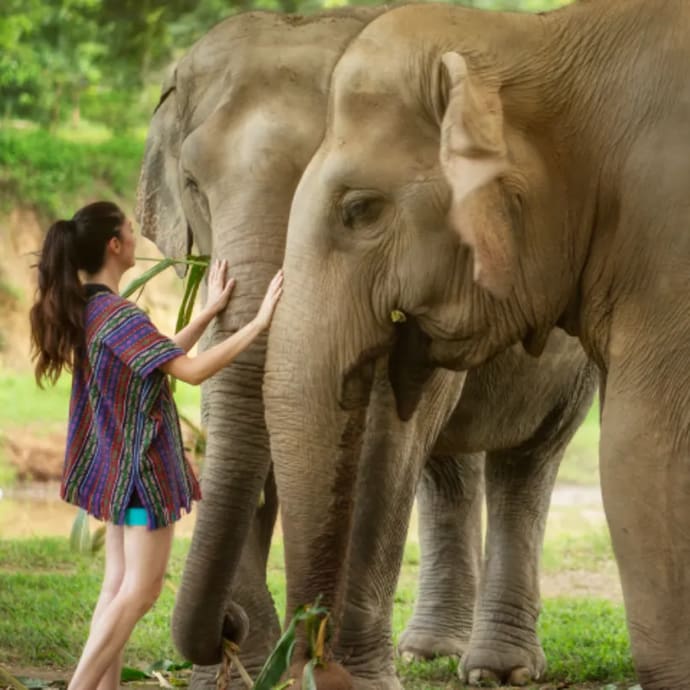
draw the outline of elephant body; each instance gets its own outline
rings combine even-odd
[[[392,682],[390,610],[412,499],[419,485],[422,568],[416,611],[400,642],[400,650],[413,655],[464,654],[469,672],[537,676],[545,665],[535,630],[538,607],[538,557],[551,490],[562,452],[590,403],[594,387],[591,367],[575,339],[556,334],[544,357],[535,361],[516,348],[468,375],[421,367],[427,386],[420,386],[413,376],[394,379],[395,395],[380,359],[376,392],[360,423],[368,430],[363,443],[353,435],[341,448],[348,469],[341,474],[343,503],[327,513],[338,548],[325,541],[329,565],[341,549],[353,546],[347,568],[333,574],[323,592],[340,596],[343,625],[338,628],[334,650],[349,656],[365,675],[373,668],[384,684]],[[193,239],[201,252],[229,260],[237,283],[232,303],[205,347],[239,327],[255,312],[269,279],[281,262],[292,194],[323,133],[330,71],[346,44],[380,9],[361,9],[302,19],[263,13],[242,14],[219,25],[184,56],[165,85],[151,125],[139,189],[138,213],[144,232],[169,256],[185,255]],[[215,664],[220,658],[221,632],[232,638],[243,626],[241,610],[249,614],[249,635],[240,648],[243,662],[254,675],[278,636],[278,620],[265,583],[266,560],[278,504],[263,416],[262,379],[265,347],[259,343],[203,388],[203,414],[208,440],[197,523],[174,614],[173,633],[177,647],[196,664],[192,687],[214,687]],[[411,319],[390,361],[400,360],[416,370],[418,328]],[[485,462],[490,519],[486,562],[482,566],[480,522]],[[373,560],[365,537],[371,519],[378,524],[386,548]],[[421,394],[426,412],[402,424],[395,410],[410,407]],[[304,352],[286,351],[279,371],[305,366]],[[315,467],[336,468],[340,458],[326,445]],[[495,642],[510,628],[513,641],[497,650]],[[516,583],[507,596],[499,596],[509,572]],[[509,611],[521,612],[518,629],[504,620]],[[307,580],[309,572],[292,567],[287,577]],[[476,626],[472,627],[477,590],[480,601]],[[348,384],[357,398],[358,375]],[[299,546],[299,539],[289,539],[287,552]],[[309,492],[296,486],[306,507]],[[386,458],[385,462],[371,462],[372,453]],[[391,488],[381,502],[381,486]],[[257,510],[262,488],[266,501]],[[288,516],[283,529],[294,531]],[[367,630],[371,644],[361,646]]]
[[[690,457],[690,312],[686,303],[690,284],[690,155],[690,84],[685,73],[689,58],[690,5],[679,0],[591,0],[540,15],[496,13],[445,5],[409,5],[393,9],[370,22],[348,46],[333,71],[324,137],[300,180],[292,203],[284,263],[286,289],[270,334],[264,387],[272,454],[284,517],[289,597],[297,602],[322,585],[305,555],[339,546],[325,525],[310,539],[303,539],[309,519],[294,481],[298,474],[310,487],[309,503],[331,492],[353,461],[342,450],[342,438],[361,446],[364,469],[383,451],[365,412],[382,393],[379,359],[388,357],[386,392],[404,423],[423,431],[425,419],[451,416],[457,401],[442,392],[441,370],[475,371],[520,344],[530,355],[542,355],[558,325],[577,338],[599,372],[602,399],[601,470],[604,503],[621,577],[636,670],[644,690],[690,689],[685,660],[690,639],[690,514],[686,468]],[[363,596],[347,577],[354,604],[344,603],[343,626],[362,609]],[[369,687],[370,669],[342,654],[358,685]],[[336,459],[334,470],[318,475],[308,467],[329,451]],[[473,670],[504,670],[503,660],[485,658]],[[309,411],[290,416],[298,396]],[[406,314],[406,327],[391,322],[391,313]],[[354,538],[365,530],[354,515]],[[377,534],[365,535],[375,553]]]

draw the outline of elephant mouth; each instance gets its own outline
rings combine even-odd
[[[388,377],[396,402],[396,411],[401,421],[408,421],[414,413],[422,396],[425,385],[436,366],[432,361],[430,354],[432,340],[421,328],[416,318],[409,316],[405,322],[395,324],[391,336],[387,341],[369,349],[360,355],[355,363],[347,369],[341,377],[338,394],[338,403],[343,410],[352,411],[368,404],[374,377],[377,359],[388,355]]]

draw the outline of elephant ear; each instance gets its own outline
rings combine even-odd
[[[191,251],[192,238],[181,203],[181,186],[178,162],[183,135],[182,128],[176,105],[176,71],[163,85],[159,102],[154,112],[150,125],[137,189],[135,215],[144,236],[153,241],[166,257],[183,258]],[[185,264],[176,264],[175,269],[180,277],[186,273]]]
[[[447,52],[442,57],[442,68],[445,72],[448,89],[448,102],[442,119],[440,159],[443,171],[452,189],[452,201],[449,216],[450,224],[460,237],[473,251],[475,282],[498,297],[506,297],[513,286],[516,269],[516,250],[511,223],[504,195],[498,177],[508,168],[506,143],[504,136],[502,104],[497,87],[488,86],[469,74],[464,58],[456,52]]]

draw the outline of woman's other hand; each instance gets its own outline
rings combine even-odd
[[[281,268],[271,280],[261,305],[254,320],[259,326],[263,330],[267,329],[270,324],[276,306],[283,292],[283,271]]]

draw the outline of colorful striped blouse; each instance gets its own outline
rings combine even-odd
[[[65,500],[83,508],[94,517],[120,525],[124,524],[125,510],[132,503],[143,505],[147,512],[149,529],[165,526],[179,519],[184,511],[190,512],[192,501],[201,498],[198,482],[184,454],[178,415],[167,378],[158,366],[185,353],[175,343],[158,332],[146,314],[135,305],[113,293],[106,286],[90,286],[85,312],[86,357],[74,366],[67,443],[61,493]]]

